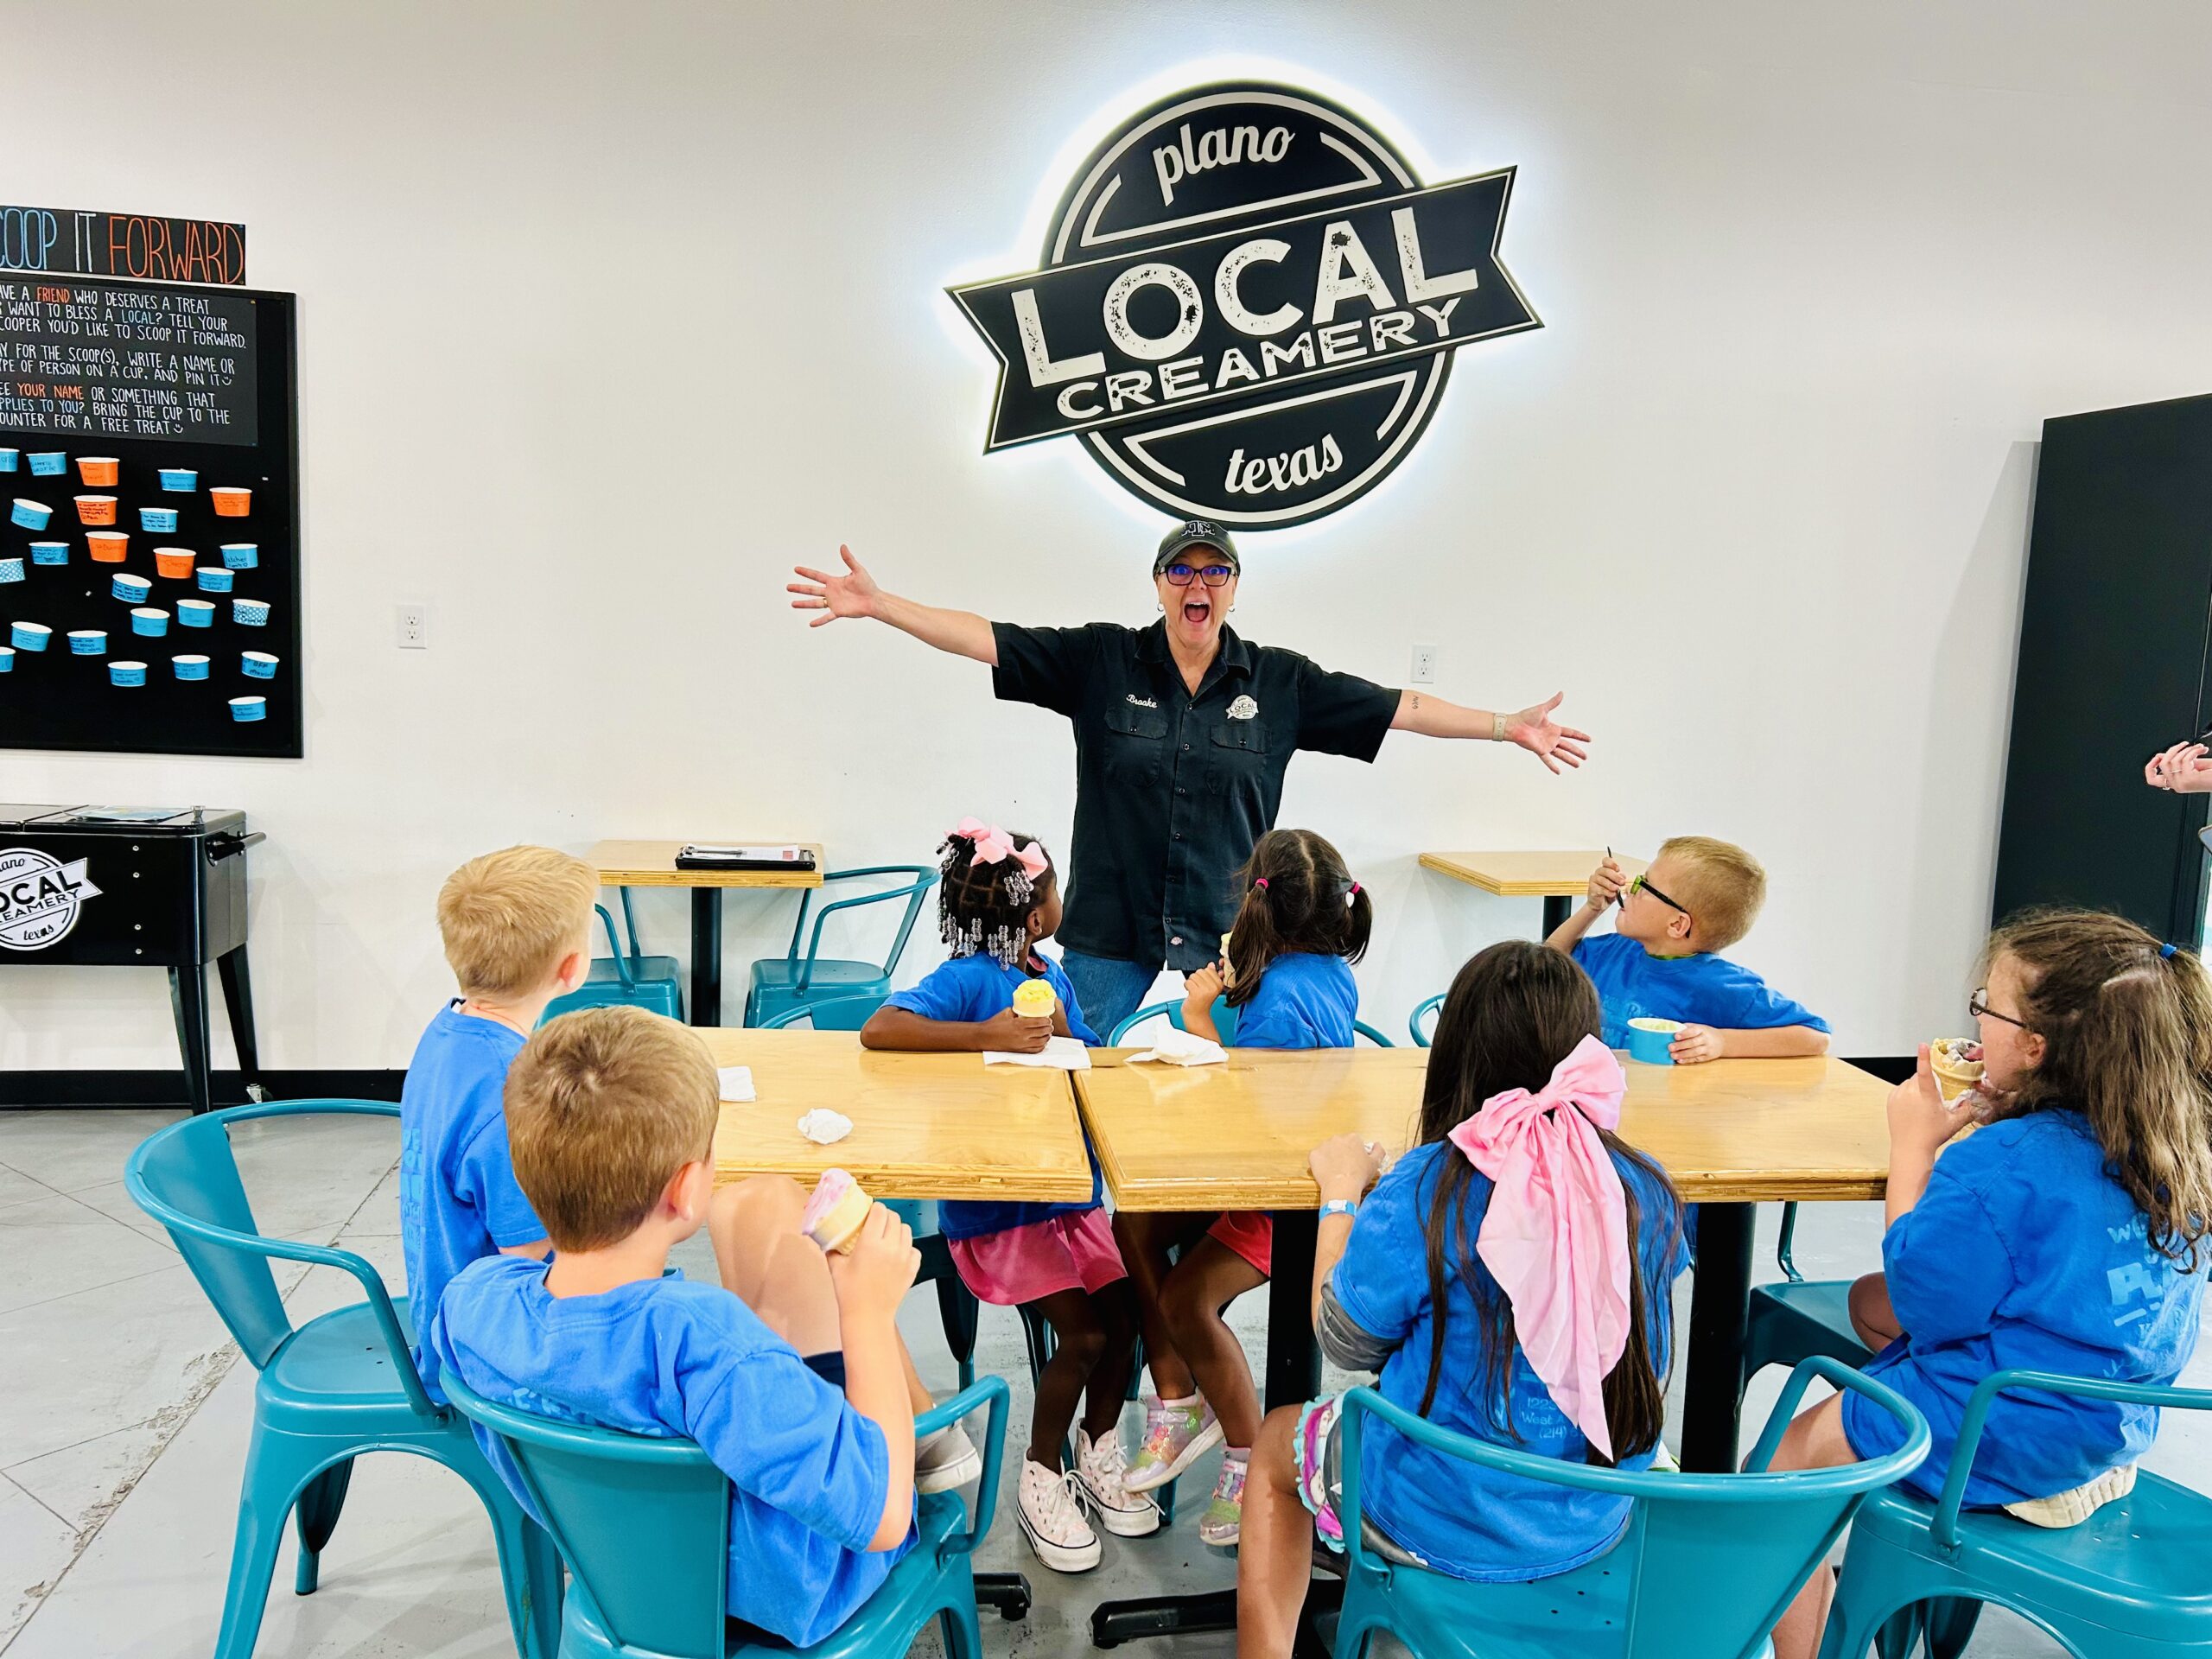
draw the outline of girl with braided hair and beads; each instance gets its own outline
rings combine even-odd
[[[1092,1195],[1082,1203],[941,1202],[940,1226],[963,1283],[983,1302],[1034,1309],[1055,1333],[1055,1351],[1038,1377],[1028,1449],[1019,1484],[1018,1520],[1039,1561],[1058,1572],[1080,1572],[1096,1567],[1103,1553],[1085,1508],[1116,1536],[1144,1536],[1160,1524],[1156,1505],[1124,1490],[1125,1455],[1117,1426],[1134,1363],[1137,1318],[1120,1250],[1104,1210],[1096,1158]],[[1057,931],[1063,910],[1055,868],[1039,841],[968,818],[942,844],[939,923],[951,957],[914,987],[893,994],[860,1032],[862,1046],[880,1050],[1041,1052],[1054,1035],[1098,1045],[1061,965],[1038,948]],[[1063,1471],[1063,1446],[1074,1427],[1075,1468]],[[1050,1014],[1023,1011],[1043,1004],[1048,991]],[[1085,1408],[1080,1427],[1074,1425],[1079,1399]]]

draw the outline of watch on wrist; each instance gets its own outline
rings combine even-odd
[[[1503,741],[1507,740],[1508,717],[1504,713],[1494,713],[1491,737],[1494,741]]]

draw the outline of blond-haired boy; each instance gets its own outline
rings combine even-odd
[[[1592,874],[1586,904],[1545,941],[1550,947],[1571,954],[1590,976],[1602,997],[1604,1039],[1612,1047],[1626,1046],[1628,1020],[1647,1016],[1681,1023],[1669,1049],[1674,1060],[1686,1065],[1723,1058],[1778,1058],[1819,1055],[1828,1047],[1828,1025],[1798,1003],[1771,990],[1756,973],[1716,954],[1743,938],[1764,903],[1766,877],[1758,861],[1738,846],[1710,837],[1690,836],[1668,839],[1645,875],[1633,879],[1610,856]],[[1584,934],[1617,900],[1621,906],[1611,934],[1587,939]]]
[[[486,1397],[546,1416],[696,1440],[731,1481],[728,1606],[732,1616],[798,1647],[833,1632],[875,1590],[911,1542],[917,1459],[908,1364],[895,1328],[895,1312],[919,1264],[908,1228],[881,1204],[873,1208],[850,1254],[830,1258],[778,1216],[797,1188],[775,1177],[714,1192],[712,1153],[718,1093],[714,1064],[694,1032],[637,1008],[607,1007],[570,1014],[533,1035],[508,1074],[505,1103],[515,1173],[554,1243],[550,1265],[502,1255],[475,1262],[449,1284],[425,1339],[442,1368]],[[671,1249],[706,1224],[721,1255],[734,1243],[745,1284],[728,1290],[664,1275]],[[524,1505],[530,1503],[502,1446],[479,1428],[486,1452]]]

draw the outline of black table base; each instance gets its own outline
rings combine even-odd
[[[724,888],[717,887],[695,887],[690,889],[692,919],[690,1024],[697,1027],[719,1027],[721,1023],[721,971]]]
[[[1732,1472],[1737,1468],[1745,1353],[1757,1205],[1708,1202],[1700,1205],[1686,1366],[1681,1461],[1686,1471]]]
[[[1571,918],[1575,900],[1571,895],[1547,895],[1542,901],[1543,938],[1547,938]]]

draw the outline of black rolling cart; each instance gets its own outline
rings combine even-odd
[[[189,1105],[196,1115],[213,1106],[207,963],[218,968],[239,1065],[251,1088],[259,1071],[247,959],[246,850],[264,836],[247,830],[245,814],[237,810],[0,804],[0,970],[42,966],[160,967],[168,970]]]

